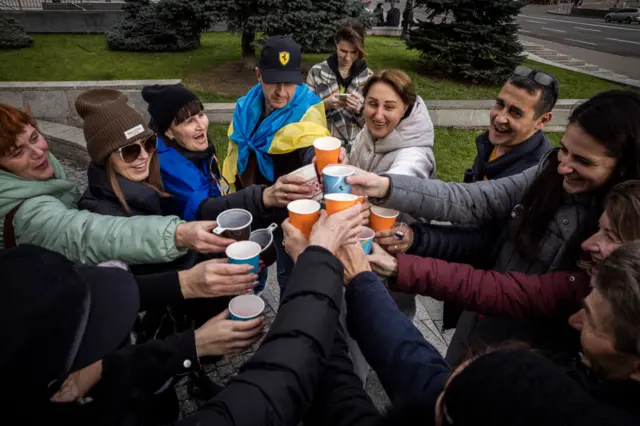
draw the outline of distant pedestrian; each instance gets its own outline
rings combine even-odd
[[[401,18],[401,12],[399,8],[394,4],[393,3],[392,7],[387,14],[386,26],[391,27],[399,27]]]
[[[385,25],[384,12],[383,5],[382,3],[378,3],[374,11],[374,15],[376,24],[376,26],[383,26]]]

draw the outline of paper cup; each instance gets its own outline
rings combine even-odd
[[[266,268],[270,267],[276,261],[277,255],[277,251],[275,246],[273,243],[274,239],[273,232],[278,228],[278,224],[272,223],[268,228],[255,230],[250,234],[249,240],[258,244],[261,246],[260,260],[263,262]]]
[[[352,186],[346,183],[346,177],[354,175],[354,170],[352,167],[337,165],[330,165],[325,167],[323,171],[324,183],[324,190],[325,194],[340,193],[345,194],[349,194]]]
[[[326,210],[328,215],[331,215],[347,209],[357,204],[358,202],[358,196],[351,194],[326,194],[324,197],[326,205]]]
[[[367,201],[367,197],[365,196],[358,196],[358,203],[363,204]]]
[[[310,193],[310,198],[317,201],[322,199],[322,192],[317,173],[314,165],[310,164],[294,171],[289,174],[291,176],[299,176],[306,180],[302,186],[308,189]]]
[[[365,254],[367,255],[371,254],[373,242],[375,235],[375,231],[368,227],[364,227],[359,237],[361,246]]]
[[[322,173],[325,167],[331,164],[337,164],[339,161],[340,150],[342,143],[339,139],[332,137],[324,137],[315,139],[314,146],[316,157],[316,165],[318,173]]]
[[[223,212],[217,216],[216,221],[218,226],[213,230],[214,234],[239,241],[243,241],[248,240],[251,232],[251,226],[253,218],[250,212],[243,209],[231,209]]]
[[[400,213],[396,210],[389,209],[376,206],[371,206],[370,226],[375,232],[379,232],[392,229],[395,222],[399,214]]]
[[[228,246],[225,251],[229,264],[244,264],[253,266],[253,273],[257,275],[260,259],[260,255],[262,248],[258,243],[251,241],[239,241]]]
[[[287,207],[291,224],[298,229],[309,239],[313,225],[318,221],[320,209],[320,205],[317,201],[311,200],[296,200],[288,204]]]
[[[250,295],[242,295],[234,297],[230,302],[228,306],[230,313],[231,320],[248,321],[256,318],[263,314],[265,303],[259,296],[248,294]]]

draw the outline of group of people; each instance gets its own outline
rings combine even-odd
[[[640,422],[640,217],[640,95],[626,90],[601,93],[574,108],[560,147],[555,149],[543,133],[559,95],[558,82],[547,73],[519,66],[499,93],[490,114],[490,129],[476,139],[478,156],[460,184],[435,181],[434,130],[426,104],[407,75],[399,70],[370,71],[366,63],[364,32],[358,22],[348,21],[335,33],[336,52],[311,69],[303,83],[300,47],[288,37],[270,37],[264,46],[256,73],[258,84],[238,100],[229,131],[228,155],[221,163],[207,134],[209,121],[199,98],[181,84],[144,87],[141,94],[148,104],[150,122],[128,105],[126,95],[113,89],[96,89],[81,93],[76,102],[91,160],[84,195],[69,180],[29,112],[0,104],[0,273],[5,294],[0,310],[3,323],[0,374],[8,391],[1,404],[4,412],[29,423],[155,425],[179,421],[174,383],[188,374],[193,395],[209,402],[178,424],[253,425],[453,425],[631,425]],[[229,319],[229,297],[252,292],[265,273],[255,274],[251,266],[226,263],[224,250],[235,241],[212,233],[217,215],[235,207],[251,212],[255,229],[281,223],[274,236],[281,301],[277,316],[267,332],[264,317],[243,321]],[[289,202],[309,198],[312,190],[290,172],[315,161],[314,140],[330,135],[343,141],[340,161],[359,171],[347,179],[354,193],[369,200],[328,217],[323,211],[308,239],[286,219]],[[415,329],[399,295],[428,295],[447,303],[449,323],[458,325],[445,358]],[[370,203],[399,210],[404,222],[401,228],[377,233],[373,253],[366,257],[357,239],[368,218]],[[201,365],[247,349],[262,339],[261,345],[224,389],[216,386],[205,375]],[[370,365],[393,403],[386,414],[378,413],[362,386]]]

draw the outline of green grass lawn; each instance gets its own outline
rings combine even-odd
[[[465,170],[471,166],[476,155],[476,147],[475,140],[477,136],[481,134],[484,130],[470,130],[439,128],[435,128],[435,143],[434,150],[437,166],[437,178],[444,181],[461,181]],[[218,156],[221,162],[226,157],[228,142],[227,134],[228,126],[217,124],[210,126],[209,135],[209,139],[215,144]],[[546,134],[554,146],[558,146],[562,135],[561,133],[548,133]]]
[[[43,34],[32,34],[35,43],[33,48],[0,51],[0,81],[52,81],[181,78],[188,86],[191,82],[198,87],[196,80],[205,71],[220,64],[240,60],[240,38],[228,33],[207,33],[202,36],[202,47],[195,51],[172,53],[145,53],[115,52],[108,50],[102,35]],[[419,58],[418,52],[408,50],[398,38],[369,37],[367,41],[368,61],[371,69],[398,68],[405,70],[413,77],[419,93],[423,98],[432,100],[455,99],[493,99],[498,92],[499,86],[466,85],[446,80],[439,80],[417,75],[413,70],[417,69]],[[527,61],[526,64],[549,72],[556,76],[560,82],[561,98],[576,99],[588,98],[599,92],[622,86],[607,81],[561,69]],[[199,91],[198,95],[206,102],[233,101],[235,98],[221,97],[215,93]],[[311,65],[326,59],[326,54],[305,55],[305,63]]]

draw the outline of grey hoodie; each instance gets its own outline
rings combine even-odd
[[[360,131],[354,144],[349,163],[359,168],[370,172],[412,176],[427,179],[435,178],[436,164],[432,149],[434,142],[434,128],[427,107],[422,98],[418,97],[410,115],[399,123],[397,127],[386,137],[375,140],[366,126]]]

